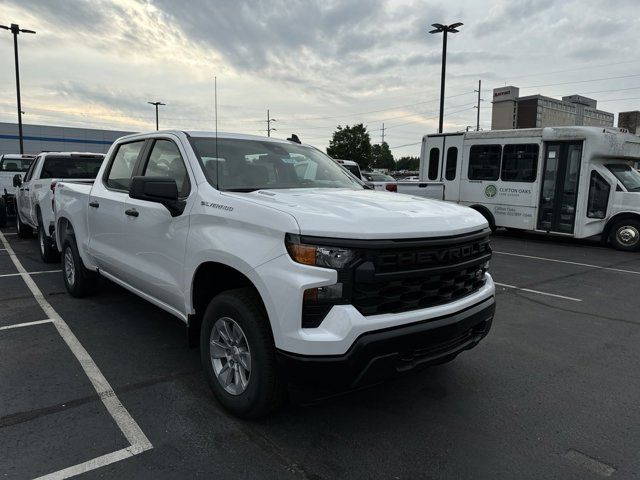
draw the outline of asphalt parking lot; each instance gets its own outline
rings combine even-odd
[[[563,479],[640,478],[640,255],[614,251],[594,243],[550,240],[533,236],[498,233],[494,238],[491,271],[499,285],[497,313],[491,333],[478,347],[459,356],[454,362],[406,376],[393,382],[308,405],[288,405],[272,417],[256,422],[243,422],[227,415],[214,400],[202,376],[198,351],[187,347],[185,329],[180,321],[103,279],[98,293],[82,300],[67,296],[58,264],[46,265],[40,261],[36,240],[19,240],[12,229],[4,229],[0,249],[0,475],[4,478],[57,478],[80,473],[85,478],[220,478],[327,479],[340,478]]]

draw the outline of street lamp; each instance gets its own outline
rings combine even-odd
[[[10,31],[14,37],[14,48],[15,66],[16,80],[17,102],[18,118],[19,140],[20,154],[24,153],[23,139],[22,120],[21,97],[20,90],[19,67],[19,61],[17,37],[18,33],[26,33],[35,34],[36,32],[32,30],[20,29],[18,24],[11,24],[10,26],[0,25],[0,28]]]
[[[156,126],[156,130],[159,130],[158,111],[158,107],[162,105],[163,106],[167,104],[157,101],[155,102],[147,102],[147,103],[155,106]]]
[[[446,62],[447,38],[447,33],[458,33],[457,28],[464,24],[459,22],[449,25],[445,25],[437,23],[431,25],[435,28],[428,33],[433,34],[443,32],[443,47],[442,60],[441,83],[440,107],[439,124],[439,128],[438,133],[442,133],[443,129],[444,103],[445,84]]]

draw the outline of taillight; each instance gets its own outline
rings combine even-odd
[[[397,184],[393,183],[387,183],[385,186],[386,190],[392,192],[397,192]]]

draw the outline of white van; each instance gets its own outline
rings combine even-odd
[[[424,182],[441,182],[444,186],[444,199],[474,208],[486,217],[491,226],[535,231],[578,238],[598,236],[620,250],[640,250],[640,173],[632,167],[640,160],[640,137],[618,129],[593,127],[548,127],[544,128],[427,135],[423,137],[420,167],[420,180]]]

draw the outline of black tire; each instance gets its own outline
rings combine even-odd
[[[67,291],[73,296],[79,298],[85,297],[93,291],[98,280],[96,273],[86,269],[79,254],[74,237],[69,236],[64,241],[62,252],[62,266],[63,278]],[[69,270],[74,273],[71,276]]]
[[[55,245],[53,240],[47,235],[41,219],[40,215],[38,215],[39,222],[38,223],[38,238],[40,255],[42,260],[46,263],[51,263],[58,262],[60,258],[60,255]]]
[[[609,232],[609,243],[615,248],[622,251],[640,251],[640,221],[634,218],[628,218],[616,222],[611,228]]]
[[[7,216],[8,216],[6,203],[4,198],[0,198],[0,228],[6,227],[7,223]]]
[[[243,288],[223,292],[212,299],[204,314],[200,336],[201,359],[206,378],[216,398],[226,410],[238,417],[252,419],[266,415],[279,407],[285,398],[286,385],[279,373],[276,362],[275,347],[267,315],[255,291],[249,288]],[[211,355],[212,351],[210,342],[212,330],[217,321],[221,321],[225,318],[233,320],[240,328],[250,352],[250,370],[246,387],[242,392],[234,394],[228,392],[216,375]],[[225,362],[224,357],[219,362]],[[227,366],[231,360],[227,359]]]
[[[16,220],[17,236],[22,239],[32,238],[33,234],[33,231],[31,227],[23,223],[20,218],[20,214],[16,211]]]

